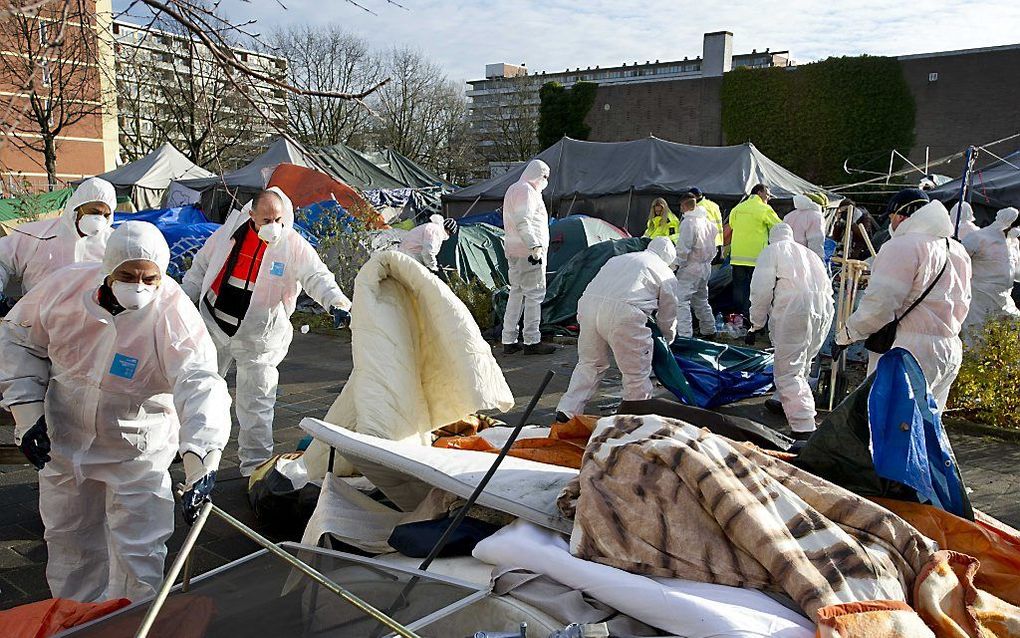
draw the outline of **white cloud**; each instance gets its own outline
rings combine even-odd
[[[804,62],[836,55],[895,55],[1009,44],[1019,41],[1020,4],[1013,0],[891,2],[880,0],[820,3],[803,0],[732,1],[715,3],[648,0],[641,2],[618,0],[525,0],[511,1],[399,0],[406,10],[380,0],[357,0],[377,13],[373,16],[341,0],[283,0],[287,11],[273,0],[245,3],[238,0],[227,0],[221,5],[233,18],[257,18],[256,30],[269,31],[275,26],[296,23],[336,23],[370,40],[378,49],[393,45],[418,47],[445,68],[451,78],[459,80],[480,79],[485,64],[499,62],[526,63],[532,71],[561,71],[568,68],[696,57],[701,54],[703,33],[725,29],[734,33],[735,54],[756,49],[789,50],[796,61]]]

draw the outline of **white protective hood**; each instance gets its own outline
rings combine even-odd
[[[356,277],[352,311],[352,349],[354,368],[343,390],[325,417],[325,421],[362,433],[386,439],[431,445],[431,432],[480,410],[497,409],[505,413],[514,406],[514,397],[489,347],[466,306],[447,286],[415,260],[397,251],[385,251],[374,254]]]
[[[61,219],[62,226],[71,231],[77,236],[77,209],[85,204],[96,202],[106,203],[112,214],[117,205],[115,188],[111,183],[99,178],[91,178],[82,182],[75,190],[65,204]]]

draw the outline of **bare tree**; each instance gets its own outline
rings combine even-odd
[[[58,138],[77,125],[101,127],[101,123],[87,121],[101,117],[102,109],[95,38],[90,36],[95,29],[95,17],[84,0],[69,0],[54,6],[41,5],[30,11],[9,11],[0,22],[0,42],[7,51],[0,55],[0,85],[12,93],[7,110],[8,118],[15,119],[8,127],[6,138],[15,140],[15,147],[29,155],[36,153],[42,156],[48,182],[51,188],[57,184],[57,168]]]
[[[507,80],[495,86],[496,90],[495,95],[487,96],[488,102],[477,102],[473,105],[479,115],[478,126],[474,132],[477,140],[486,142],[483,153],[488,161],[503,162],[514,162],[526,160],[540,151],[537,137],[538,115],[537,94],[523,90],[520,84],[521,80]]]
[[[294,26],[276,31],[270,39],[271,51],[288,59],[288,73],[291,84],[302,89],[352,91],[375,84],[382,78],[382,69],[367,40],[346,31],[337,24]],[[373,117],[367,108],[351,101],[340,101],[315,95],[290,93],[288,97],[288,106],[290,125],[294,135],[300,142],[313,146],[326,146],[339,143],[363,148],[366,142],[365,135]]]

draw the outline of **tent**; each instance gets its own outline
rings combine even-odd
[[[994,220],[994,215],[999,209],[1011,206],[1020,208],[1020,168],[1020,150],[973,173],[971,178],[970,201],[974,209],[978,224],[984,226]],[[957,178],[929,192],[929,196],[944,202],[949,206],[959,199],[961,179]]]
[[[680,144],[649,137],[641,140],[610,143],[582,141],[564,138],[538,155],[551,169],[549,185],[543,194],[550,213],[560,217],[581,212],[604,219],[636,236],[644,232],[651,201],[658,196],[675,197],[695,185],[725,208],[732,207],[748,193],[753,185],[760,182],[769,185],[781,206],[788,205],[794,194],[824,191],[772,161],[750,143],[735,146],[709,147]],[[469,212],[491,210],[500,206],[507,188],[519,179],[526,165],[520,165],[504,175],[442,196],[447,216],[458,217]]]
[[[365,153],[361,154],[369,160],[379,168],[385,171],[402,183],[405,187],[418,189],[423,188],[440,188],[444,190],[454,189],[454,185],[393,149],[386,149],[382,151]]]
[[[713,408],[767,392],[773,387],[773,355],[750,348],[736,347],[693,338],[679,337],[671,344],[667,344],[656,327],[653,332],[656,336],[653,353],[653,368],[656,378],[683,403],[703,408]]]
[[[375,164],[361,153],[343,144],[337,144],[331,146],[319,148],[312,152],[318,161],[327,171],[341,179],[346,183],[361,190],[374,189],[401,189],[409,186]]]
[[[204,244],[206,240],[218,228],[220,224],[209,223],[202,211],[193,206],[147,210],[134,213],[116,213],[114,220],[115,227],[126,221],[143,221],[151,223],[157,227],[163,235],[170,249],[171,259],[167,272],[170,276],[179,281],[187,270],[195,254]]]
[[[328,200],[335,200],[343,209],[362,221],[371,229],[379,229],[387,227],[384,220],[356,190],[324,173],[314,169],[286,163],[277,166],[266,186],[277,186],[288,195],[296,209]]]
[[[503,232],[500,228],[486,224],[478,224],[459,228],[452,238],[443,243],[437,261],[440,267],[455,270],[465,282],[476,278],[492,291],[508,286],[508,266],[503,247]]]
[[[201,193],[200,206],[210,219],[223,221],[231,209],[249,201],[257,191],[265,188],[276,167],[283,163],[322,170],[321,166],[312,154],[295,141],[281,135],[264,152],[242,168],[217,176],[180,180],[175,183]]]
[[[212,173],[193,163],[169,143],[165,143],[142,158],[98,176],[114,185],[116,189],[118,197],[128,197],[136,209],[140,210],[157,208],[163,202],[165,193],[172,182],[182,180],[215,178]]]
[[[601,219],[582,215],[571,215],[564,218],[551,220],[549,229],[550,240],[547,271],[555,273],[575,255],[590,246],[606,241],[621,239],[629,237],[628,233]]]
[[[0,236],[4,236],[10,233],[10,230],[25,222],[53,217],[61,213],[65,204],[75,189],[68,187],[58,190],[20,197],[0,199]]]

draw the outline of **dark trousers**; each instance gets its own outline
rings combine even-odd
[[[754,268],[750,266],[736,266],[735,264],[732,268],[732,295],[733,301],[739,312],[745,317],[749,317],[750,299],[750,286]]]

